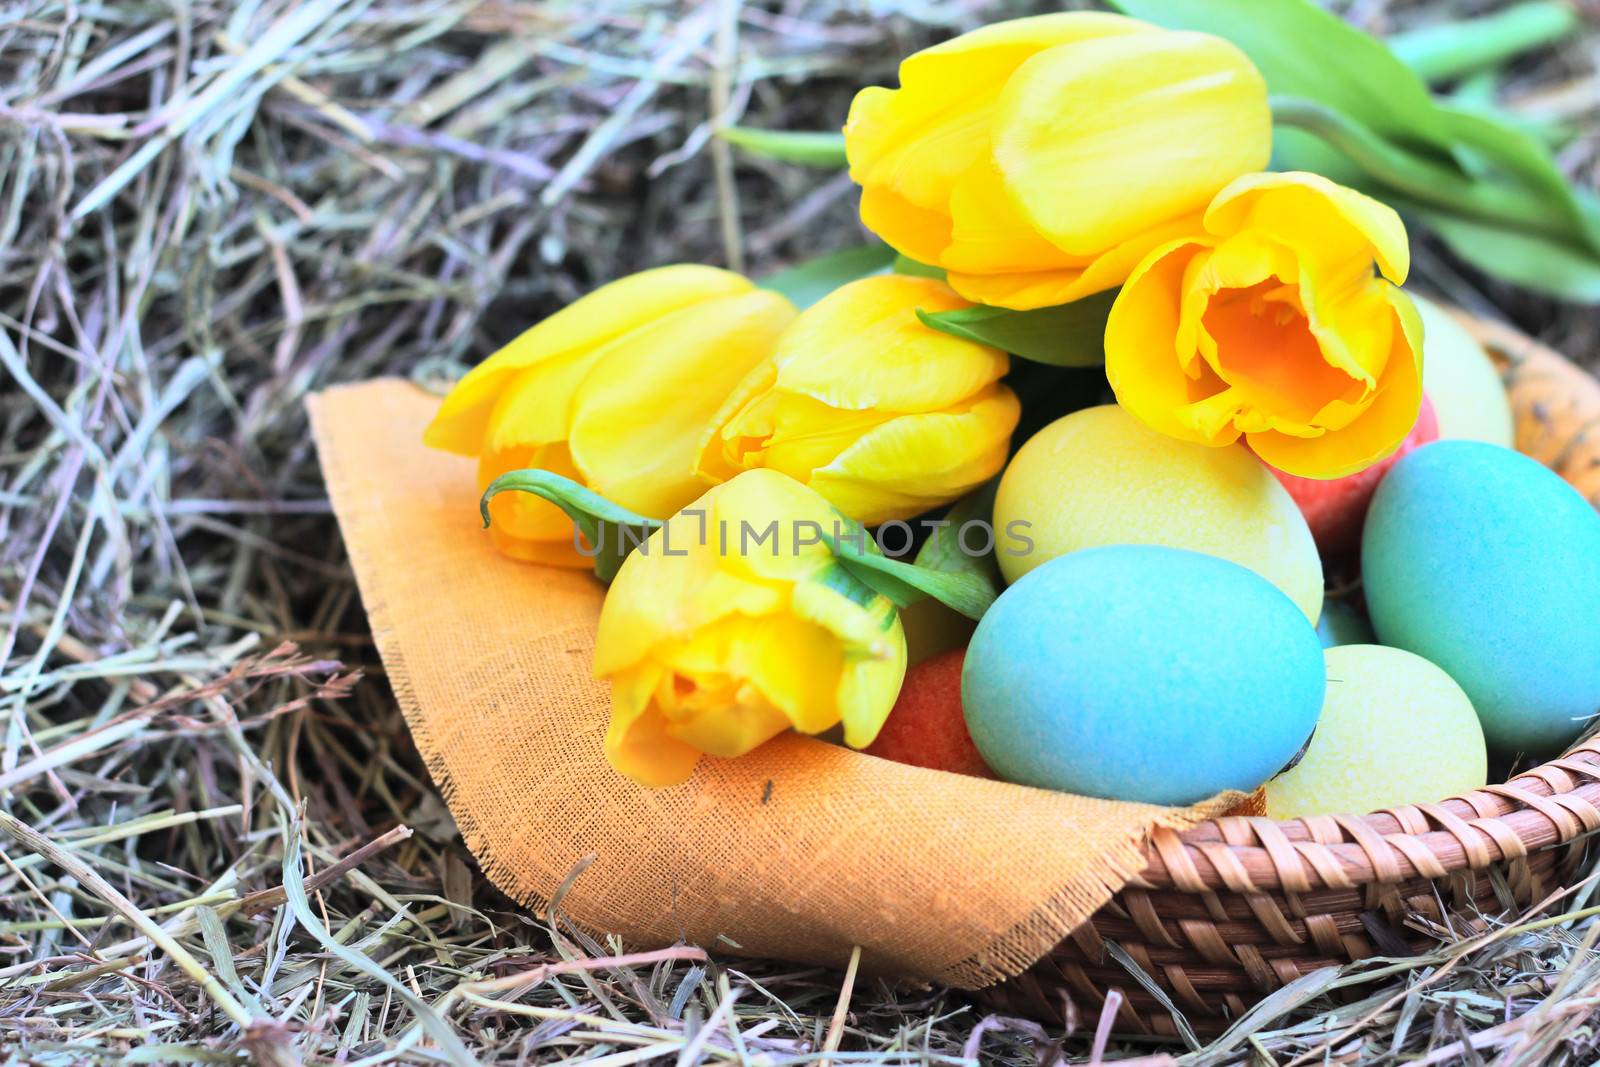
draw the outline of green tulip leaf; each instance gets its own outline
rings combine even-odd
[[[1492,180],[1498,172],[1528,188],[1558,222],[1558,232],[1565,240],[1581,240],[1600,252],[1600,221],[1586,212],[1578,191],[1567,180],[1552,156],[1548,144],[1532,133],[1491,113],[1476,109],[1441,105],[1441,111],[1461,146],[1460,155],[1468,168]]]
[[[921,262],[899,253],[895,258],[891,268],[894,273],[911,276],[933,278],[945,281],[946,271],[942,268]]]
[[[1307,99],[1273,97],[1273,116],[1279,124],[1313,135],[1333,147],[1362,172],[1367,185],[1382,199],[1392,200],[1395,193],[1460,214],[1511,227],[1554,236],[1570,233],[1578,222],[1576,203],[1558,172],[1554,176],[1560,187],[1552,192],[1545,174],[1540,180],[1541,190],[1492,179],[1487,173],[1474,177],[1455,164],[1443,164],[1402,144],[1389,141],[1351,117]],[[1447,113],[1440,108],[1441,120],[1457,130],[1472,128],[1477,145],[1462,145],[1463,158],[1478,163],[1472,150],[1486,144],[1501,153],[1529,150],[1543,151],[1535,141],[1518,132],[1503,128],[1497,135],[1484,131],[1478,124],[1494,125],[1491,120],[1462,111]],[[1539,169],[1525,157],[1514,164],[1519,171],[1531,177]]]
[[[1020,358],[1056,366],[1087,367],[1103,364],[1105,324],[1117,291],[1107,291],[1065,305],[1022,311],[984,306],[937,312],[917,311],[920,320],[929,327],[957,337],[995,347]]]
[[[1580,25],[1577,11],[1565,0],[1530,0],[1494,13],[1488,13],[1468,19],[1432,24],[1388,37],[1386,43],[1392,53],[1425,80],[1432,82],[1446,81],[1499,66],[1524,53],[1552,44],[1572,34]]]
[[[993,588],[998,589],[1001,583],[993,541],[996,536],[989,525],[999,481],[994,479],[970,493],[951,506],[919,550],[914,561],[917,566],[952,573],[975,573],[981,575]],[[988,551],[980,555],[968,551],[962,529],[975,522],[984,524],[990,542]]]
[[[852,524],[852,536],[824,538],[843,568],[859,582],[886,597],[900,609],[930,597],[968,618],[979,620],[998,595],[998,581],[980,566],[964,567],[923,565],[920,552],[916,564],[884,556],[864,530]]]
[[[1418,205],[1395,205],[1429,226],[1457,256],[1480,270],[1529,289],[1578,303],[1600,303],[1600,257],[1587,247],[1459,216]]]
[[[718,134],[721,138],[745,151],[763,158],[821,168],[844,168],[847,164],[843,133],[824,131],[792,131],[770,130],[734,126],[721,129]]]
[[[629,552],[664,525],[663,521],[638,515],[568,478],[543,469],[521,469],[505,473],[492,481],[480,498],[480,512],[485,529],[491,525],[489,502],[497,494],[508,491],[530,492],[556,505],[571,518],[589,545],[596,548],[593,558],[595,575],[603,581],[610,582]]]
[[[1382,44],[1308,0],[1113,0],[1124,12],[1165,26],[1214,33],[1237,44],[1263,73],[1273,95],[1276,167],[1318,171],[1393,203],[1408,201],[1424,210],[1409,213],[1425,220],[1444,216],[1456,235],[1440,234],[1455,248],[1470,234],[1491,231],[1517,239],[1505,257],[1477,250],[1462,253],[1484,271],[1543,291],[1586,292],[1590,252],[1600,253],[1600,222],[1560,171],[1543,137],[1481,106],[1455,106],[1435,100],[1420,74]],[[1426,72],[1468,71],[1569,32],[1571,15],[1542,4],[1529,4],[1497,30],[1476,24],[1452,32],[1454,39],[1401,38],[1398,49]],[[1543,248],[1557,258],[1544,273],[1530,258]]]
[[[1454,142],[1421,78],[1378,41],[1308,0],[1112,0],[1112,5],[1127,14],[1170,28],[1202,31],[1227,39],[1244,51],[1265,77],[1272,93],[1312,100],[1356,121],[1388,139],[1431,149],[1437,161],[1446,162],[1453,156]]]
[[[840,563],[856,578],[894,602],[897,607],[906,607],[930,596],[958,613],[974,620],[980,619],[998,595],[994,587],[977,574],[938,571],[878,555],[852,555],[847,548],[840,555]]]
[[[896,262],[895,251],[882,243],[849,248],[806,261],[769,276],[759,283],[762,287],[780,293],[802,310],[814,304],[842,285],[887,270]]]

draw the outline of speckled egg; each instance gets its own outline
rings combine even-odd
[[[1265,784],[1267,814],[1277,820],[1322,814],[1361,814],[1397,805],[1432,802],[1483,786],[1487,780],[1487,757],[1483,732],[1471,702],[1458,684],[1431,662],[1402,650],[1367,644],[1331,648],[1326,651],[1327,691],[1324,707],[1304,756],[1293,768]]]
[[[1472,439],[1512,448],[1514,440],[1514,416],[1499,373],[1484,348],[1442,307],[1412,294],[1424,325],[1423,385],[1435,408],[1440,439]]]
[[[1369,615],[1381,642],[1419,654],[1444,669],[1463,688],[1477,711],[1491,749],[1546,756],[1573,739],[1600,707],[1600,515],[1570,486],[1531,458],[1478,441],[1441,441],[1424,447],[1402,459],[1381,483],[1369,513],[1363,537],[1363,579]]]
[[[1325,684],[1322,651],[1313,627],[1287,595],[1248,569],[1214,556],[1159,546],[1122,545],[1088,549],[1061,556],[1029,572],[1004,592],[979,623],[965,658],[961,695],[968,729],[986,763],[1001,777],[1012,782],[1100,797],[1164,804],[1190,804],[1224,789],[1253,790],[1285,765],[1304,744],[1322,707]]]
[[[1289,494],[1242,444],[1216,448],[1178,440],[1150,429],[1116,405],[1086,408],[1053,422],[1029,439],[1012,459],[1002,478],[993,507],[998,559],[1005,578],[1013,582],[1048,561],[1080,549],[1113,544],[1161,545],[1214,555],[1251,569],[1284,591],[1313,623],[1319,616],[1324,592],[1321,561],[1305,520]]]

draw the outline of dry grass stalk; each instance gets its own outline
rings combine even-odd
[[[860,83],[887,80],[897,56],[960,27],[1042,6],[980,0],[752,3],[700,0],[558,5],[519,0],[196,0],[182,5],[14,0],[0,5],[0,716],[0,1046],[39,1064],[300,1062],[877,1063],[1048,1063],[1148,1052],[1149,1067],[1172,1058],[1063,1018],[1054,1026],[984,1016],[957,997],[688,948],[632,954],[550,917],[522,914],[476,876],[388,698],[310,450],[301,403],[309,389],[393,373],[436,387],[562,302],[618,273],[678,259],[719,262],[743,253],[756,273],[859,240],[847,181],[733,154],[712,133],[724,123],[813,130],[837,125]],[[1484,920],[1473,938],[1440,929],[1439,951],[1417,960],[1370,962],[1272,999],[1220,1042],[1176,1062],[1594,1062],[1599,924],[1587,885],[1548,920]],[[1474,307],[1498,305],[1527,329],[1578,355],[1595,350],[1596,319],[1472,279],[1427,245],[1418,260],[1429,282]],[[1592,119],[1594,36],[1510,71],[1500,97],[1576,125]],[[1382,27],[1482,5],[1441,2],[1348,4],[1354,17]],[[1595,174],[1596,138],[1585,132],[1562,155],[1574,174]]]

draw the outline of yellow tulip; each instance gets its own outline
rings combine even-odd
[[[1232,445],[1242,434],[1263,461],[1290,474],[1326,480],[1354,473],[1393,453],[1414,426],[1421,402],[1422,326],[1411,300],[1397,288],[1408,272],[1409,253],[1404,225],[1389,207],[1314,174],[1276,173],[1242,177],[1220,193],[1205,213],[1203,231],[1159,247],[1138,265],[1115,301],[1105,335],[1107,374],[1120,404],[1151,427],[1174,437],[1215,446]]]
[[[970,300],[1021,309],[1061,304],[1116,286],[1150,249],[1190,229],[1211,197],[1234,178],[1267,165],[1272,127],[1264,80],[1240,50],[1214,35],[1163,30],[1131,18],[1075,11],[996,23],[915,54],[900,64],[900,89],[867,88],[855,97],[844,132],[851,176],[862,188],[863,223],[904,255],[946,269],[951,286]]]
[[[539,467],[576,480],[624,507],[646,517],[665,518],[733,471],[722,467],[697,472],[698,453],[705,426],[743,376],[767,356],[796,311],[788,301],[734,273],[704,266],[676,265],[638,273],[603,286],[534,326],[466,375],[447,396],[423,437],[426,445],[477,458],[480,490],[506,471]],[[557,506],[527,493],[503,493],[490,501],[491,535],[500,550],[518,559],[585,567],[593,562],[576,549],[572,522]]]
[[[800,314],[779,340],[772,356],[751,371],[717,416],[702,453],[702,467],[769,468],[810,486],[846,515],[868,525],[908,518],[956,499],[1002,470],[1020,410],[1016,395],[998,380],[1008,371],[1008,357],[999,350],[934,330],[917,319],[917,309],[933,312],[969,307],[946,284],[927,278],[882,274],[850,282]]]
[[[845,536],[846,521],[815,492],[776,472],[756,469],[713,487],[625,559],[603,601],[593,671],[612,682],[612,718],[603,744],[614,769],[648,787],[676,785],[689,777],[702,754],[730,758],[742,755],[789,728],[816,734],[843,722],[845,742],[858,749],[872,742],[895,702],[906,665],[906,642],[894,604],[850,579],[822,538]]]

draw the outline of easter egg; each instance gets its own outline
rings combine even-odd
[[[1362,611],[1347,601],[1329,598],[1324,604],[1322,614],[1315,629],[1325,649],[1348,645],[1375,644],[1375,636],[1369,621]]]
[[[1514,441],[1514,422],[1512,410],[1500,373],[1485,350],[1454,317],[1438,305],[1413,294],[1413,299],[1424,324],[1423,385],[1436,410],[1439,439],[1473,439],[1512,448]]]
[[[984,777],[993,776],[971,740],[963,716],[961,689],[964,648],[945,651],[907,669],[898,699],[874,742],[864,750],[867,754],[905,764]]]
[[[1323,573],[1316,547],[1298,507],[1272,475],[1243,445],[1213,447],[1181,441],[1148,428],[1117,405],[1084,408],[1050,424],[1029,439],[1012,459],[1000,482],[993,510],[998,562],[1006,579],[1013,583],[1038,566],[1076,550],[1114,544],[1152,544],[1201,552],[1239,563],[1281,588],[1311,621],[1319,616],[1323,595]]]
[[[1368,644],[1329,648],[1325,653],[1328,694],[1304,757],[1290,769],[1265,785],[1267,815],[1278,820],[1322,814],[1361,814],[1397,805],[1433,802],[1483,786],[1487,780],[1487,756],[1483,732],[1471,702],[1456,681],[1433,663],[1403,650]]]
[[[984,761],[1007,781],[1099,797],[1164,804],[1189,804],[1226,789],[1251,791],[1281,769],[1307,741],[1323,703],[1324,673],[1321,645],[1301,610],[1279,589],[1243,566],[1210,555],[1159,546],[1124,545],[1084,549],[1047,562],[1008,587],[980,621],[968,650],[961,685],[967,727]]]
[[[1491,749],[1549,755],[1574,738],[1600,706],[1600,515],[1570,486],[1531,458],[1478,441],[1443,441],[1427,445],[1401,460],[1378,487],[1364,530],[1362,570],[1368,612],[1381,642],[1419,654],[1444,669],[1464,689],[1478,713]]]
[[[1272,473],[1284,486],[1303,514],[1319,549],[1327,555],[1346,553],[1359,545],[1363,522],[1373,494],[1382,478],[1402,456],[1438,438],[1438,426],[1434,411],[1428,397],[1424,394],[1416,424],[1393,455],[1359,472],[1341,478],[1322,480],[1299,477],[1273,469]]]

